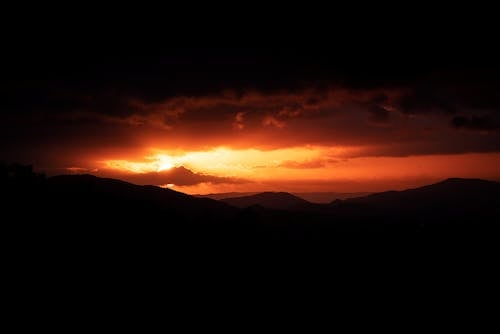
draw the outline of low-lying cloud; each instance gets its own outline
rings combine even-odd
[[[182,166],[167,170],[156,172],[137,173],[131,172],[117,171],[108,169],[100,170],[96,175],[122,179],[132,183],[143,185],[163,185],[170,184],[178,186],[190,186],[202,183],[221,184],[236,184],[248,182],[244,180],[236,178],[222,177],[199,173],[194,172]]]

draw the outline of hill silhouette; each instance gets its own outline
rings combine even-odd
[[[220,200],[228,198],[241,197],[255,195],[261,193],[259,192],[227,192],[223,193],[217,193],[201,194],[197,194],[193,196],[204,198],[209,198],[217,200]]]
[[[259,205],[265,208],[286,210],[287,209],[291,209],[298,208],[312,204],[307,201],[301,198],[285,192],[264,192],[258,194],[247,196],[228,198],[221,199],[222,202],[226,203],[235,207],[241,208],[245,208],[250,207],[255,205]]]
[[[370,249],[412,247],[421,250],[430,244],[449,247],[452,242],[464,242],[481,247],[493,244],[486,240],[498,236],[500,216],[500,183],[473,179],[449,179],[432,185],[403,191],[385,192],[358,198],[335,201],[329,204],[313,204],[287,193],[266,193],[218,201],[207,198],[200,198],[153,186],[139,186],[118,180],[101,178],[90,175],[68,175],[46,178],[18,165],[13,169],[0,168],[1,196],[4,227],[14,241],[30,246],[26,249],[52,247],[59,252],[64,249],[106,252],[112,249],[143,252],[163,254],[166,248],[206,256],[216,249],[225,254],[230,250],[243,249],[247,252],[301,245],[340,250],[346,247],[356,252]],[[89,250],[89,242],[93,248]]]
[[[309,202],[313,203],[317,203],[321,204],[328,203],[336,199],[343,199],[366,196],[366,195],[372,194],[367,192],[348,193],[332,192],[303,192],[299,193],[290,193],[293,195],[301,198]],[[228,192],[226,193],[217,193],[205,194],[201,195],[199,194],[194,196],[203,198],[205,197],[220,200],[228,198],[243,197],[255,195],[261,192]]]
[[[60,198],[58,199],[65,202],[68,197],[72,203],[77,199],[80,204],[85,203],[90,204],[103,205],[111,205],[117,202],[129,203],[138,205],[145,204],[152,209],[189,216],[194,215],[214,216],[218,218],[223,218],[235,212],[231,207],[221,202],[205,198],[198,198],[166,188],[162,188],[150,185],[146,186],[136,185],[120,180],[105,178],[101,178],[91,175],[62,175],[52,177],[47,180],[47,186],[51,195]],[[122,207],[121,210],[126,209]]]
[[[373,193],[365,192],[355,192],[351,193],[335,192],[302,192],[300,193],[293,193],[293,195],[300,197],[312,203],[320,203],[322,204],[331,202],[337,199],[343,200],[344,199],[366,196]]]
[[[440,204],[449,203],[455,203],[457,200],[461,201],[465,200],[479,203],[485,201],[494,200],[499,195],[500,187],[500,182],[490,181],[475,179],[450,178],[437,183],[416,188],[399,191],[388,191],[350,199],[347,201],[356,202],[362,202],[375,204],[394,205],[398,204],[408,206],[418,205],[430,202],[439,202]]]
[[[225,236],[235,234],[230,224],[238,214],[238,210],[224,203],[206,198],[197,198],[175,191],[154,186],[141,186],[114,179],[101,178],[90,175],[64,175],[47,178],[32,173],[31,169],[10,167],[0,174],[0,197],[5,231],[11,236],[12,243],[26,246],[26,250],[42,249],[49,250],[52,256],[60,257],[65,254],[87,252],[96,256],[101,253],[108,253],[114,249],[127,253],[133,252],[148,253],[153,259],[156,251],[162,253],[167,249],[189,244],[193,246],[188,252],[194,252],[213,242],[216,236],[222,240]]]
[[[189,289],[213,291],[213,286],[224,285],[238,274],[254,282],[250,275],[267,279],[271,273],[285,272],[276,283],[280,286],[290,277],[301,275],[312,280],[306,287],[316,286],[318,277],[333,272],[333,279],[344,273],[350,273],[345,283],[357,282],[356,287],[373,282],[373,277],[385,272],[385,281],[392,285],[404,266],[428,278],[445,271],[452,264],[461,269],[467,264],[495,268],[499,230],[499,182],[452,179],[428,186],[399,192],[386,192],[355,199],[339,200],[329,204],[293,205],[305,202],[289,194],[277,193],[260,194],[257,199],[267,199],[274,208],[257,205],[239,209],[223,202],[205,198],[198,198],[167,189],[150,186],[140,186],[117,180],[100,178],[89,175],[69,175],[46,178],[26,166],[0,168],[0,185],[3,243],[12,272],[20,273],[15,279],[26,287],[36,283],[61,285],[61,280],[52,277],[80,277],[79,287],[95,281],[98,287],[104,277],[112,277],[105,287],[119,285],[126,276],[129,283],[119,289],[119,295],[138,282],[141,287],[148,287],[155,278],[158,286],[169,286],[173,291],[185,286]],[[320,274],[311,276],[311,268]]]
[[[335,201],[329,205],[333,208],[352,205],[361,205],[366,211],[374,210],[379,213],[395,216],[403,214],[406,216],[410,214],[414,217],[425,217],[429,220],[444,219],[457,219],[461,220],[468,219],[477,220],[483,215],[498,215],[500,211],[500,182],[489,181],[478,179],[470,179],[450,178],[438,183],[417,188],[400,191],[390,191],[340,201]]]

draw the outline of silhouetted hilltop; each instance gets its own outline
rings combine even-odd
[[[302,192],[300,193],[293,193],[293,195],[297,196],[309,202],[314,203],[323,203],[321,204],[329,203],[337,199],[343,200],[344,199],[359,197],[366,196],[373,193],[367,192],[356,192],[352,193],[332,192]]]
[[[194,195],[195,197],[206,198],[210,198],[216,200],[220,200],[228,198],[242,197],[246,196],[250,196],[255,195],[260,193],[258,192],[228,192],[224,193],[220,193],[200,194]]]
[[[141,207],[144,206],[146,210],[153,210],[167,211],[178,214],[193,215],[209,215],[221,218],[227,217],[236,211],[231,207],[221,202],[206,198],[198,198],[179,192],[173,190],[150,185],[146,186],[135,185],[124,181],[106,178],[101,178],[91,175],[61,175],[48,178],[47,183],[47,188],[51,194],[64,202],[71,201],[70,206],[74,200],[78,200],[80,204],[85,203],[95,205],[99,207],[117,204],[121,210],[127,210],[132,208],[124,206],[128,204]],[[143,214],[148,215],[148,211]]]
[[[16,163],[8,164],[0,162],[0,185],[5,188],[17,187],[32,186],[41,182],[45,181],[45,175],[38,173],[34,173],[32,165],[24,165]]]
[[[417,188],[400,191],[389,191],[351,199],[345,200],[346,203],[363,203],[383,208],[402,209],[413,209],[434,207],[441,208],[448,207],[453,208],[458,208],[461,206],[491,206],[500,202],[500,182],[489,181],[478,179],[470,179],[450,178],[438,183]]]
[[[276,209],[284,210],[297,208],[311,204],[305,200],[289,193],[283,192],[264,192],[255,195],[231,198],[226,198],[221,200],[221,201],[233,206],[240,208],[245,208],[257,205],[261,206],[265,208]]]
[[[434,261],[439,266],[448,261],[452,253],[462,266],[463,258],[486,259],[490,265],[494,262],[487,257],[498,253],[500,187],[498,182],[449,179],[434,185],[397,192],[387,192],[356,199],[340,200],[330,204],[313,204],[287,193],[264,193],[220,202],[206,198],[198,198],[167,189],[151,186],[139,186],[118,180],[101,178],[90,175],[69,175],[47,178],[34,174],[30,168],[17,166],[0,172],[2,226],[10,259],[24,268],[36,262],[35,271],[41,273],[47,270],[66,273],[72,265],[77,276],[87,271],[100,276],[103,271],[124,268],[124,275],[142,275],[144,267],[168,273],[167,278],[178,273],[198,272],[189,274],[194,286],[203,282],[204,276],[218,270],[229,270],[232,274],[235,265],[242,264],[248,273],[248,263],[254,263],[254,270],[267,274],[268,270],[284,264],[296,269],[299,262],[307,265],[314,261],[322,268],[344,271],[338,261],[360,268],[361,261],[373,260],[376,266],[362,277],[381,270],[379,260],[388,259],[388,268],[400,268],[401,264]],[[34,277],[31,271],[24,276],[30,279]]]
[[[290,193],[293,195],[301,198],[311,203],[315,203],[322,204],[329,203],[336,199],[343,199],[366,196],[372,193],[367,192],[346,193],[334,192],[302,192],[300,193]],[[200,195],[195,195],[193,196],[204,198],[211,198],[216,200],[220,200],[230,198],[243,197],[255,195],[261,192],[229,192],[227,193],[215,193]]]
[[[383,217],[385,221],[395,221],[403,223],[409,220],[416,220],[422,223],[437,222],[484,222],[500,215],[500,183],[478,179],[467,179],[451,178],[438,183],[417,188],[400,191],[389,191],[370,195],[363,197],[349,199],[342,201],[334,201],[329,206],[333,212],[354,216],[372,216]]]

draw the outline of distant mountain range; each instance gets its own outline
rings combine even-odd
[[[194,197],[205,198],[210,198],[216,200],[222,200],[222,199],[238,197],[250,196],[261,193],[262,192],[227,192],[225,193],[219,193],[203,194],[199,194],[193,195]]]
[[[284,210],[298,208],[310,204],[309,202],[303,199],[286,192],[264,192],[258,194],[247,196],[228,198],[221,199],[222,202],[226,203],[235,207],[241,208],[245,208],[257,205],[267,208]]]
[[[400,191],[388,191],[350,199],[346,200],[347,203],[362,203],[380,208],[396,210],[410,210],[433,209],[438,210],[445,209],[457,209],[462,210],[468,207],[493,207],[498,204],[500,209],[500,183],[478,179],[470,179],[450,178],[438,183],[417,188]]]
[[[307,192],[293,193],[293,192],[289,194],[291,194],[312,203],[329,203],[337,199],[343,199],[366,196],[373,193],[367,192],[341,193],[342,192]],[[195,195],[193,196],[204,198],[211,198],[217,200],[239,197],[251,196],[261,193],[259,192],[230,192],[226,193],[217,193],[201,195]]]
[[[204,284],[205,277],[217,272],[232,280],[239,265],[245,278],[253,272],[267,279],[270,272],[286,267],[292,270],[285,276],[301,274],[309,276],[311,266],[334,272],[336,276],[349,272],[363,280],[382,271],[390,273],[389,278],[398,278],[403,264],[420,272],[423,264],[429,267],[424,277],[434,277],[437,268],[445,268],[453,260],[461,270],[466,260],[475,265],[482,262],[494,271],[499,249],[500,223],[500,183],[473,179],[450,179],[428,186],[402,191],[383,192],[362,197],[334,201],[326,204],[311,203],[292,194],[270,192],[217,200],[196,197],[153,186],[139,186],[118,180],[101,178],[90,175],[68,175],[46,178],[21,167],[13,170],[0,168],[0,197],[3,243],[7,260],[13,264],[12,272],[22,272],[15,279],[23,279],[27,286],[48,273],[57,273],[58,277],[80,276],[85,281],[96,280],[100,283],[105,276],[118,272],[110,283],[115,284],[125,277],[139,278],[146,274],[148,285],[151,277],[158,277],[162,284],[178,276],[175,288],[187,282],[190,287],[201,285],[206,290],[213,286]]]
[[[302,192],[300,193],[293,193],[293,195],[300,197],[310,202],[315,203],[329,203],[335,200],[339,199],[341,200],[351,198],[366,196],[372,194],[371,192],[355,192],[351,193],[335,192]]]
[[[101,178],[90,175],[67,175],[45,178],[24,168],[16,172],[0,170],[0,191],[3,216],[8,217],[3,226],[14,231],[9,235],[18,235],[20,242],[65,244],[59,247],[88,247],[88,241],[105,248],[110,243],[117,247],[125,247],[129,244],[147,248],[172,246],[187,247],[192,250],[209,249],[217,245],[228,247],[259,244],[273,245],[285,242],[320,242],[330,247],[364,242],[362,247],[383,241],[387,243],[416,241],[431,235],[456,240],[497,236],[500,217],[500,183],[476,179],[449,179],[432,185],[401,191],[391,191],[342,200],[338,199],[326,204],[312,203],[290,193],[278,192],[267,192],[218,200],[197,197],[154,186],[139,186],[118,180]]]
[[[319,212],[323,213],[349,215],[354,218],[363,215],[371,215],[389,217],[406,217],[411,214],[413,218],[421,216],[430,216],[426,219],[433,220],[444,215],[455,218],[462,214],[480,214],[484,212],[498,212],[500,205],[500,183],[496,182],[477,179],[455,179],[446,180],[432,185],[401,191],[389,191],[341,200],[337,199],[327,204],[312,203],[292,194],[284,192],[267,192],[227,198],[226,193],[220,201],[238,208],[249,208],[255,206],[271,209],[298,211]]]
[[[62,175],[45,179],[35,175],[29,170],[19,168],[19,173],[6,172],[1,179],[4,200],[15,206],[23,204],[40,207],[45,211],[53,205],[57,205],[60,212],[72,209],[83,214],[98,209],[105,213],[128,217],[129,213],[145,216],[158,213],[174,215],[180,219],[202,217],[206,220],[210,217],[214,220],[229,219],[238,215],[239,210],[256,206],[266,209],[300,211],[306,211],[312,213],[343,215],[348,214],[357,217],[362,213],[384,217],[410,213],[421,216],[426,214],[458,216],[464,213],[479,213],[483,212],[497,214],[500,207],[500,182],[475,179],[448,179],[432,185],[401,191],[391,191],[343,199],[337,199],[325,204],[312,203],[294,194],[279,192],[250,193],[245,196],[234,196],[242,193],[215,194],[200,196],[192,196],[169,189],[160,188],[155,186],[141,186],[114,179],[101,178],[90,175]],[[362,193],[344,194],[344,198],[364,194]],[[221,199],[217,200],[206,197],[213,197]],[[331,195],[342,193],[327,193]]]

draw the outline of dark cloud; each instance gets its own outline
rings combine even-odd
[[[462,128],[471,130],[484,131],[496,130],[500,129],[500,122],[499,120],[487,115],[483,116],[457,116],[452,119],[452,125],[457,128]]]
[[[130,151],[142,150],[142,156],[146,155],[145,148],[199,150],[219,146],[267,149],[283,147],[310,145],[341,146],[359,146],[364,148],[355,154],[401,156],[416,154],[431,154],[499,151],[500,144],[499,135],[495,130],[487,133],[476,131],[457,131],[462,128],[472,130],[491,130],[497,127],[493,121],[497,111],[489,111],[487,119],[479,118],[463,107],[450,126],[450,113],[436,107],[436,111],[402,112],[398,103],[399,99],[412,93],[403,88],[354,90],[333,86],[328,89],[272,92],[254,91],[240,92],[226,91],[211,95],[195,96],[176,96],[156,102],[149,102],[131,97],[127,98],[127,105],[134,110],[122,114],[88,110],[74,110],[63,113],[4,114],[0,127],[0,148],[6,160],[33,163],[40,167],[86,166],[81,161],[96,161],[111,156],[118,158],[139,155]]]
[[[101,46],[93,51],[91,45],[74,49],[58,46],[36,51],[19,48],[11,49],[17,51],[2,55],[8,58],[0,64],[2,72],[2,106],[24,111],[41,110],[64,111],[70,109],[83,109],[112,114],[120,114],[134,111],[127,99],[132,97],[148,103],[156,103],[175,96],[195,96],[212,95],[228,89],[236,91],[256,90],[268,92],[301,90],[312,87],[320,90],[333,84],[350,89],[367,89],[395,87],[419,87],[414,100],[410,97],[401,102],[406,108],[427,107],[429,99],[440,104],[448,104],[438,95],[431,96],[434,88],[425,91],[428,85],[434,85],[436,78],[445,83],[462,83],[472,80],[483,86],[493,79],[498,70],[489,66],[484,70],[474,63],[471,70],[459,64],[443,70],[444,64],[435,51],[432,57],[419,57],[419,62],[409,62],[408,57],[399,53],[384,52],[382,56],[377,53],[356,52],[347,50],[331,50],[326,48],[278,49],[221,48],[217,49],[181,49],[169,48],[159,49],[149,45],[147,50],[138,50],[127,45],[122,48],[111,49]],[[305,105],[315,105],[319,97],[312,97],[306,101]],[[446,67],[458,58],[456,54],[452,59],[446,59]],[[457,73],[472,73],[466,77],[456,77]]]
[[[397,109],[404,113],[410,114],[443,112],[450,113],[455,113],[459,102],[456,96],[450,95],[440,87],[432,87],[433,85],[431,82],[430,86],[422,87],[412,87],[396,101],[395,106]]]
[[[152,147],[160,148],[199,149],[216,146],[272,148],[304,145],[363,146],[367,155],[399,155],[498,151],[500,146],[498,130],[500,107],[500,67],[494,62],[458,61],[456,57],[439,57],[434,49],[431,55],[410,63],[401,53],[386,52],[379,54],[318,49],[166,49],[149,52],[128,48],[108,52],[92,50],[53,50],[6,55],[8,59],[0,63],[2,74],[0,81],[0,149],[3,159],[46,165],[79,166],[84,159],[95,159],[124,150]]]
[[[180,167],[175,167],[166,171],[143,173],[138,174],[136,173],[126,173],[109,170],[102,170],[94,174],[108,177],[119,178],[136,184],[147,185],[159,185],[174,184],[178,186],[189,186],[204,183],[211,183],[215,184],[228,183],[233,184],[247,182],[243,180],[235,178],[219,177],[200,173],[196,173],[182,166]]]
[[[409,82],[404,85],[400,86],[402,94],[392,101],[394,106],[400,111],[407,114],[434,113],[445,113],[452,114],[482,110],[491,110],[500,111],[500,97],[498,93],[498,87],[500,87],[500,66],[469,67],[437,71],[415,81]]]
[[[389,122],[390,118],[390,114],[388,110],[382,107],[376,105],[368,109],[368,111],[370,114],[370,121],[376,124],[386,124]]]

